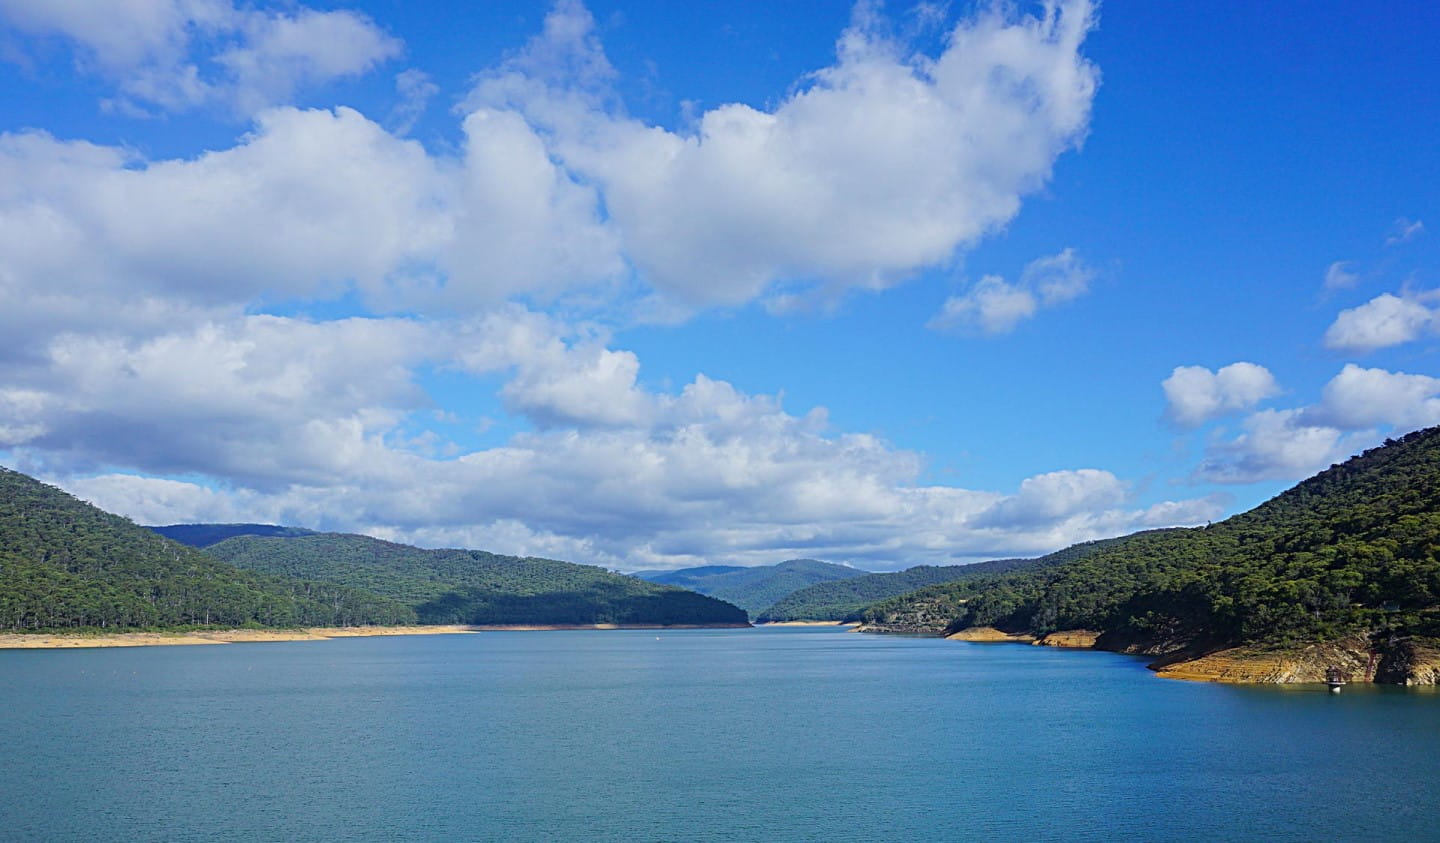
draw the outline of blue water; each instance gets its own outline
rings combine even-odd
[[[1321,688],[1259,689],[1160,680],[1135,659],[1109,654],[852,634],[827,628],[711,631],[518,632],[115,650],[0,651],[0,838],[8,840],[388,840],[790,840],[1435,839],[1440,836],[1440,696],[1434,692],[1353,688],[1334,698]]]

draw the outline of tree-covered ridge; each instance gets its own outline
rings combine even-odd
[[[773,565],[748,567],[708,566],[664,572],[641,572],[637,574],[647,579],[691,589],[737,605],[753,615],[792,593],[817,583],[861,577],[869,572],[812,559],[795,559]]]
[[[249,535],[279,537],[296,537],[306,535],[313,535],[315,531],[302,528],[263,524],[241,523],[237,524],[181,524],[161,526],[150,526],[149,529],[166,537],[184,544],[203,549],[224,540],[238,536]]]
[[[0,467],[0,629],[26,630],[92,627],[115,629],[194,625],[315,626],[414,623],[415,612],[396,601],[330,583],[284,579],[235,568],[76,499],[61,490],[14,471]]]
[[[1005,559],[967,565],[945,566],[917,566],[897,572],[867,574],[863,576],[817,583],[792,593],[759,613],[757,620],[761,622],[805,621],[842,621],[859,620],[864,609],[880,600],[914,591],[926,586],[992,573],[1000,573],[1028,563],[1027,559]]]
[[[941,617],[950,628],[993,625],[1003,630],[1041,634],[1058,629],[1086,628],[1105,632],[1101,645],[1153,651],[1216,648],[1246,643],[1289,643],[1357,634],[1440,636],[1440,428],[1429,428],[1368,451],[1303,482],[1254,509],[1208,527],[1136,534],[1070,564],[936,587],[874,606],[865,615],[880,625],[936,624]]]
[[[209,547],[206,552],[240,567],[275,574],[310,578],[373,591],[412,606],[423,623],[515,624],[647,624],[672,625],[746,623],[744,612],[722,601],[676,587],[613,574],[598,567],[532,557],[523,558],[459,549],[428,550],[358,535],[325,533],[287,538],[242,535]]]

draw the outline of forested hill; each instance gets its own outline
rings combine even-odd
[[[747,623],[746,613],[728,603],[676,587],[613,574],[602,568],[540,558],[523,558],[459,549],[429,550],[358,535],[325,533],[294,537],[237,536],[209,547],[206,552],[237,566],[266,573],[311,578],[375,592],[412,605],[422,623],[509,624],[601,624],[710,625]]]
[[[1006,631],[1042,634],[1063,628],[1102,631],[1099,646],[1156,653],[1206,651],[1242,644],[1293,644],[1361,634],[1394,638],[1440,636],[1440,428],[1429,428],[1390,442],[1323,472],[1250,511],[1208,527],[1136,534],[1066,565],[938,586],[867,609],[867,619],[881,626],[994,626]]]
[[[333,625],[414,623],[414,611],[396,601],[336,585],[285,579],[235,568],[79,500],[61,490],[14,471],[0,468],[0,627],[8,631],[92,627],[113,629],[200,625],[328,626]]]
[[[812,559],[794,559],[774,565],[747,567],[709,566],[664,572],[641,572],[637,575],[649,580],[683,587],[727,601],[753,614],[772,605],[789,594],[816,583],[864,576],[869,572]]]
[[[302,528],[262,524],[240,523],[242,524],[182,524],[147,527],[152,531],[184,544],[203,549],[224,540],[238,536],[247,535],[278,537],[296,537],[306,535],[314,535],[315,531]]]
[[[864,607],[886,598],[911,592],[930,585],[987,574],[1000,573],[1031,563],[1030,559],[1005,559],[967,565],[945,566],[918,566],[896,572],[866,574],[862,576],[817,583],[789,594],[757,615],[758,622],[808,621],[842,621],[859,620]]]

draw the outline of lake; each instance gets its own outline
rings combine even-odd
[[[1431,690],[1352,687],[1333,697],[1321,687],[1259,688],[1177,682],[1153,677],[1138,659],[1113,654],[856,634],[830,628],[753,630],[514,632],[209,646],[0,652],[0,837],[9,840],[153,839],[784,840],[1434,839],[1440,835],[1440,695]]]

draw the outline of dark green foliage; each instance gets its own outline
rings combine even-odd
[[[601,568],[539,558],[522,558],[458,549],[428,550],[357,535],[326,533],[289,538],[238,536],[207,548],[210,554],[238,566],[267,573],[321,580],[375,592],[414,607],[422,623],[515,624],[623,624],[696,625],[747,622],[744,613],[730,604],[682,589],[610,573]]]
[[[914,620],[921,606],[932,628],[941,616],[954,628],[983,625],[1041,634],[1058,629],[1085,628],[1106,632],[1106,645],[1156,651],[1262,643],[1285,644],[1362,632],[1430,636],[1440,622],[1440,428],[1430,428],[1387,443],[1317,475],[1256,508],[1210,527],[1135,534],[1069,564],[936,587],[871,607],[866,617],[884,625]]]
[[[245,626],[309,626],[414,623],[413,610],[387,598],[335,585],[285,579],[240,570],[76,499],[62,491],[20,473],[0,468],[0,628],[11,630],[86,628],[126,629],[192,625]]]
[[[1158,535],[1174,531],[1149,531],[1129,537],[1083,542],[1034,559],[1005,559],[965,566],[949,580],[873,603],[857,613],[859,619],[901,629],[936,632],[943,631],[968,609],[980,617],[988,618],[1009,613],[1030,581],[1029,575],[1077,562],[1108,548],[1139,537]],[[990,625],[993,621],[987,620],[973,625]]]
[[[757,620],[765,622],[812,620],[817,621],[842,621],[859,620],[865,607],[884,599],[911,592],[926,586],[987,574],[1000,573],[1027,564],[1032,560],[1005,559],[967,565],[947,566],[917,566],[899,572],[869,574],[862,576],[818,583],[799,590],[783,598],[759,614]]]
[[[796,559],[769,566],[740,567],[728,566],[706,566],[666,572],[641,572],[637,575],[655,582],[661,582],[686,588],[724,600],[744,609],[752,615],[792,593],[816,583],[862,577],[869,572],[812,559]]]
[[[164,526],[150,526],[148,529],[186,545],[203,549],[224,540],[238,536],[247,535],[279,537],[295,537],[314,534],[314,531],[301,528],[261,524],[179,524]]]

